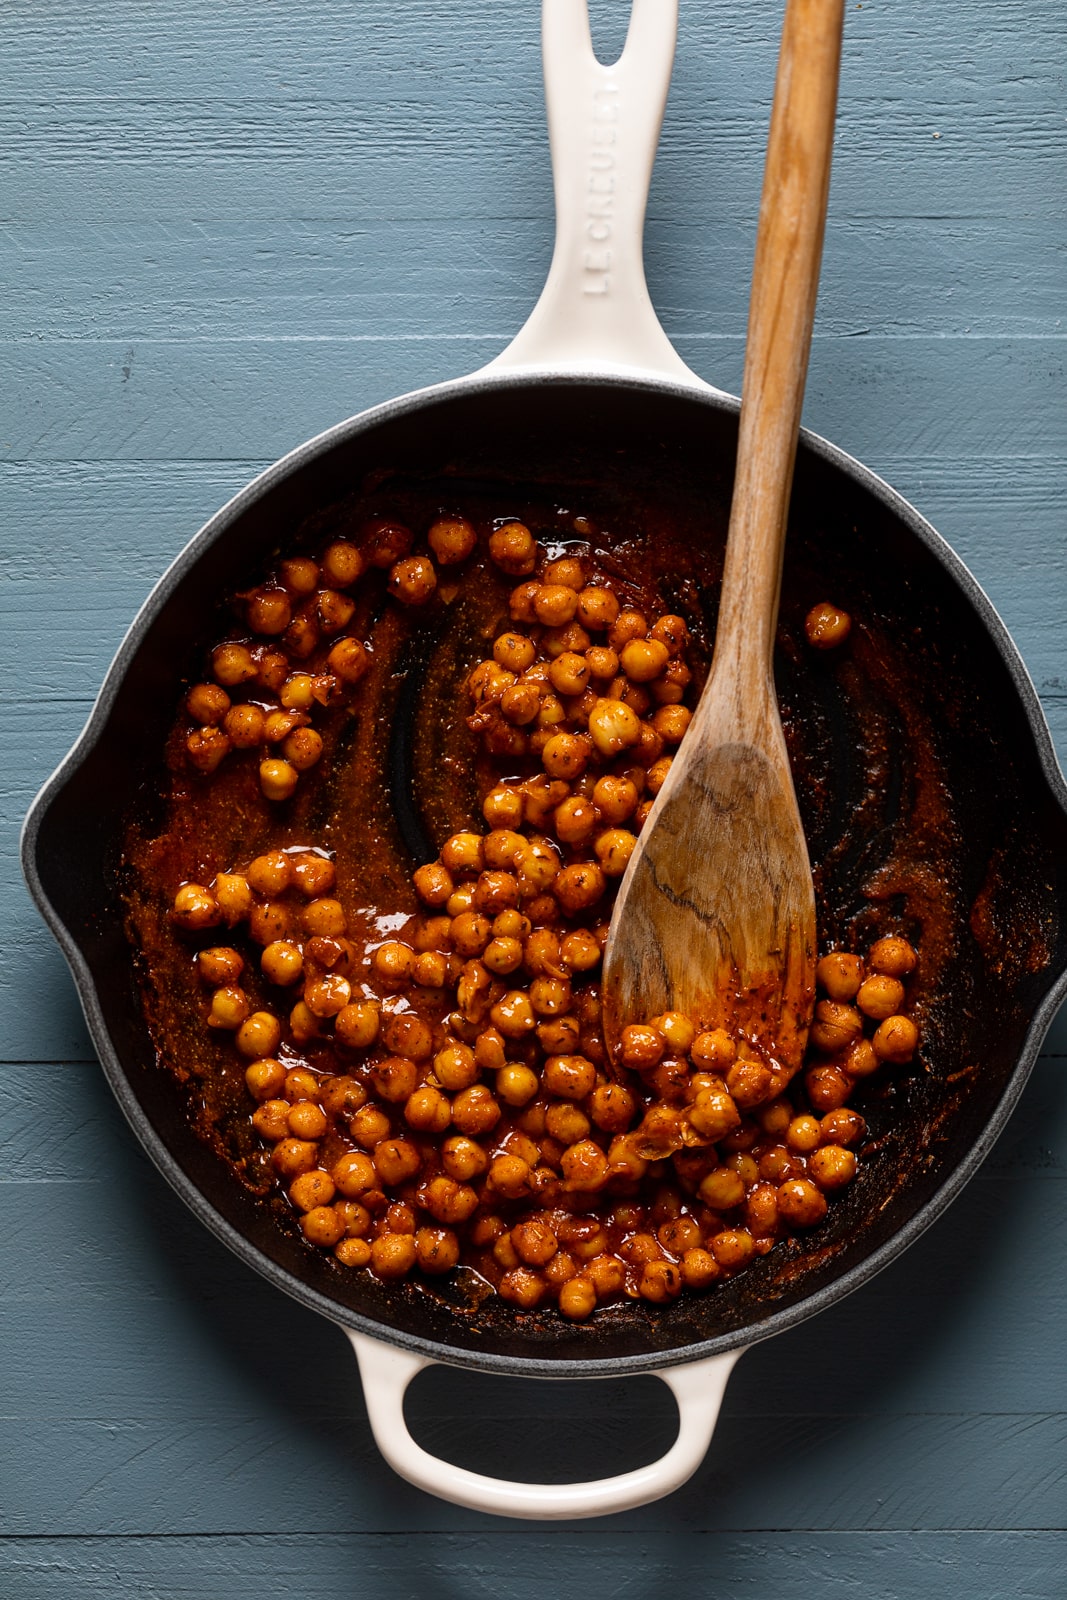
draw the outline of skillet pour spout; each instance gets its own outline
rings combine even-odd
[[[31,893],[67,957],[103,1068],[134,1131],[163,1174],[201,1220],[244,1261],[298,1301],[341,1325],[359,1346],[377,1438],[397,1470],[435,1492],[490,1511],[542,1518],[600,1514],[665,1494],[697,1466],[735,1353],[831,1305],[886,1266],[944,1210],[987,1154],[1015,1105],[1067,982],[1067,792],[1032,683],[1003,625],[974,579],[921,515],[865,467],[813,434],[800,435],[775,671],[815,882],[823,945],[902,928],[922,950],[915,988],[925,1042],[919,1059],[858,1102],[873,1135],[860,1176],[808,1241],[781,1245],[705,1297],[604,1309],[586,1325],[469,1296],[463,1283],[431,1289],[341,1270],[234,1179],[230,1163],[195,1131],[180,1074],[160,1068],[125,931],[123,839],[131,816],[149,822],[162,792],[163,737],[195,661],[211,597],[238,591],[276,552],[352,515],[365,484],[386,475],[446,504],[468,484],[523,499],[593,507],[602,528],[667,532],[678,562],[661,573],[665,595],[682,582],[713,628],[737,441],[737,401],[697,380],[671,348],[650,304],[640,262],[644,207],[674,51],[675,0],[636,0],[624,56],[610,68],[594,60],[583,6],[574,0],[544,0],[545,69],[558,215],[557,247],[545,292],[516,342],[485,372],[403,397],[355,416],[297,449],[254,481],[206,524],[157,585],[124,640],[81,738],[33,804],[23,832],[23,865]],[[466,1483],[389,1441],[405,1429],[398,1394],[426,1360],[533,1377],[668,1373],[685,1412],[677,1450],[636,1480],[553,1489]],[[408,862],[426,818],[416,785],[401,691],[391,753],[367,779],[396,820],[396,859]],[[827,573],[834,573],[834,599],[857,620],[846,652],[817,662],[792,647],[805,609],[823,597]],[[611,254],[590,250],[589,176],[611,150]],[[700,1427],[685,1418],[708,1395]]]

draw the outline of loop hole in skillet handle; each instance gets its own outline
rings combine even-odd
[[[593,53],[586,0],[542,0],[542,41],[545,87],[556,205],[556,242],[551,267],[541,297],[519,335],[485,370],[540,368],[640,371],[708,387],[687,367],[668,340],[650,300],[644,276],[643,233],[648,191],[673,64],[677,24],[678,0],[633,0],[625,48],[613,66],[602,66]]]
[[[431,1361],[345,1328],[357,1356],[369,1419],[378,1448],[394,1471],[417,1487],[440,1498],[484,1513],[533,1520],[571,1520],[622,1512],[664,1497],[686,1482],[704,1459],[717,1421],[727,1381],[741,1350],[652,1373],[671,1389],[679,1409],[679,1432],[673,1447],[656,1462],[624,1474],[591,1482],[554,1484],[525,1484],[487,1477],[442,1461],[427,1452],[411,1437],[404,1415],[404,1397],[409,1384]]]

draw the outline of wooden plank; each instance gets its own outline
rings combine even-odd
[[[7,344],[1,355],[9,379],[0,393],[0,435],[4,460],[270,460],[354,412],[412,389],[463,375],[491,360],[507,340],[500,336],[461,333],[402,338],[70,341]],[[1036,457],[1067,454],[1067,418],[1060,403],[1064,382],[1064,342],[1061,338],[1005,339],[817,338],[813,346],[804,423],[864,460],[935,455]],[[678,350],[702,375],[733,392],[739,387],[743,341],[738,337],[678,336]]]
[[[1067,1542],[1061,1532],[996,1533],[964,1532],[793,1534],[761,1531],[759,1539],[669,1531],[658,1534],[631,1531],[624,1519],[614,1519],[607,1533],[570,1524],[550,1530],[502,1528],[492,1521],[474,1532],[436,1535],[432,1540],[341,1532],[312,1536],[234,1534],[215,1538],[20,1538],[0,1542],[0,1571],[19,1600],[49,1600],[61,1593],[97,1600],[191,1600],[192,1596],[226,1595],[229,1600],[262,1600],[263,1594],[314,1594],[317,1600],[351,1600],[353,1593],[388,1599],[542,1600],[549,1556],[552,1594],[562,1600],[582,1600],[591,1593],[640,1600],[673,1587],[697,1600],[767,1600],[810,1600],[811,1593],[919,1600],[959,1590],[974,1600],[1060,1600]]]
[[[519,327],[544,279],[551,255],[552,219],[548,213],[531,218],[440,217],[429,228],[421,219],[327,220],[298,218],[181,220],[149,216],[119,223],[42,220],[0,228],[0,253],[14,277],[0,309],[0,339],[119,339],[181,338],[398,336],[459,331],[507,337]],[[1014,222],[967,215],[902,218],[830,216],[824,255],[817,328],[820,335],[1021,337],[1060,331],[1064,218],[1050,211]],[[754,240],[754,214],[730,218],[702,198],[683,215],[651,216],[645,262],[654,300],[676,335],[744,335]]]

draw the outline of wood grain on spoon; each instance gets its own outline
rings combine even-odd
[[[787,0],[761,203],[747,339],[736,476],[712,669],[693,720],[645,825],[617,897],[604,963],[605,1027],[613,1055],[624,1025],[678,1009],[708,1027],[725,1026],[749,1040],[775,1071],[775,1092],[800,1065],[814,1000],[815,915],[812,877],[774,691],[772,660],[788,508],[816,297],[828,193],[844,0]]]

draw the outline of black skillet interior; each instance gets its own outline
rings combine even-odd
[[[567,381],[494,383],[386,407],[374,426],[346,424],[220,516],[179,563],[127,642],[125,671],[105,687],[97,735],[36,809],[28,832],[27,873],[72,962],[104,1065],[127,1115],[164,1172],[206,1224],[284,1289],[335,1319],[469,1365],[558,1374],[644,1368],[748,1342],[794,1322],[861,1282],[931,1221],[980,1162],[1020,1091],[1067,968],[1067,931],[1058,911],[1067,890],[1067,822],[1033,696],[987,604],[914,513],[866,475],[846,470],[825,447],[801,444],[793,501],[782,618],[830,596],[859,619],[852,667],[805,663],[783,648],[776,668],[785,717],[803,700],[792,754],[817,878],[821,941],[869,937],[904,920],[924,945],[918,997],[925,1038],[921,1062],[859,1096],[874,1137],[860,1178],[803,1247],[782,1245],[725,1286],[666,1308],[625,1306],[573,1328],[553,1313],[524,1315],[494,1297],[473,1312],[462,1295],[348,1273],[279,1224],[190,1129],[176,1079],[159,1068],[143,1021],[123,929],[117,870],[124,819],[153,763],[180,690],[190,639],[203,631],[204,597],[240,587],[286,535],[351,494],[367,474],[387,468],[418,481],[524,486],[524,494],[572,492],[620,505],[632,491],[675,509],[707,543],[709,572],[718,569],[737,436],[734,406],[670,387]],[[392,781],[408,804],[403,727],[393,741]],[[404,832],[418,826],[417,797]]]

